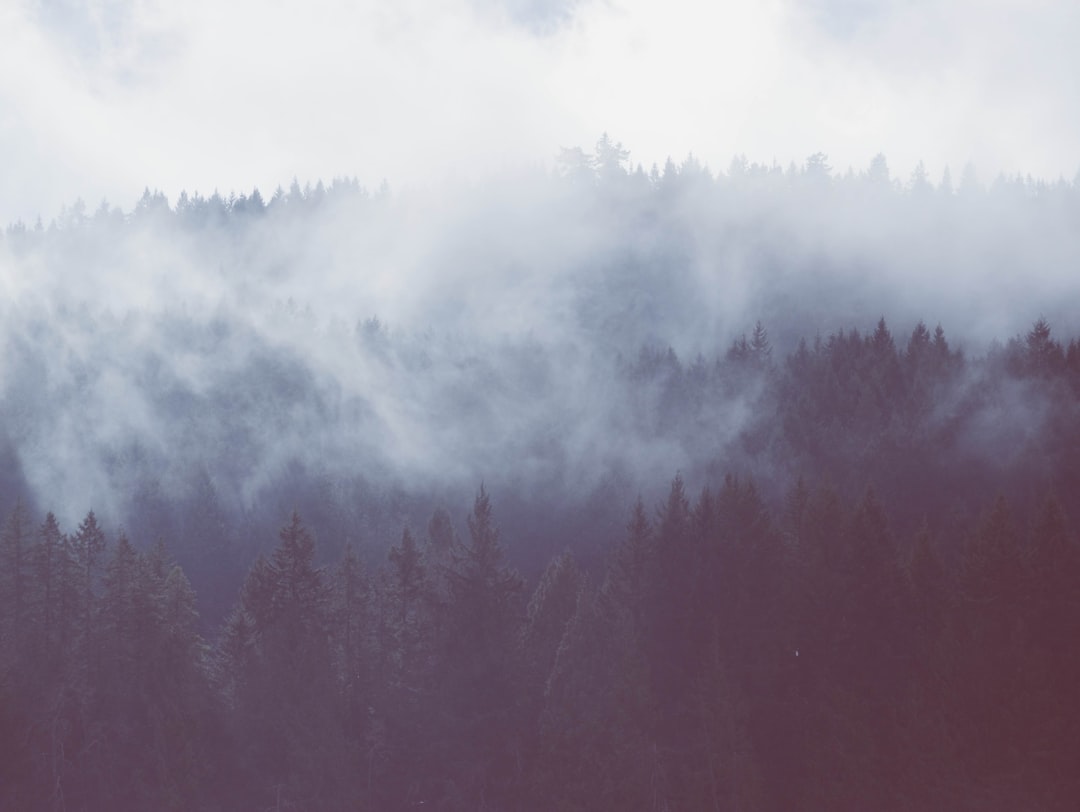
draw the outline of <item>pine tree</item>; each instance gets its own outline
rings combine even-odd
[[[1062,346],[1051,338],[1051,328],[1045,318],[1039,318],[1025,337],[1024,354],[1024,370],[1030,375],[1047,378],[1060,374],[1065,366],[1065,354]]]
[[[82,645],[89,648],[92,638],[92,622],[98,589],[101,561],[106,549],[106,536],[98,524],[95,513],[91,510],[80,524],[71,541],[71,546],[79,572],[79,587],[78,600],[82,615]]]
[[[209,806],[205,799],[211,796],[213,776],[223,761],[227,763],[227,755],[221,752],[221,706],[212,691],[207,657],[208,647],[198,632],[200,621],[194,592],[180,565],[171,565],[163,582],[158,600],[158,616],[159,628],[152,669],[149,674],[151,695],[156,695],[158,712],[153,715],[156,721],[150,737],[156,744],[154,773],[158,776],[162,796],[178,810]]]
[[[11,663],[24,655],[24,642],[28,640],[27,609],[30,598],[31,564],[31,528],[25,505],[20,498],[7,518],[0,537],[0,605],[3,609],[0,619],[0,673],[5,662]]]
[[[430,738],[430,720],[439,710],[433,700],[434,684],[441,676],[434,671],[433,598],[423,553],[406,527],[399,542],[388,551],[389,571],[384,574],[379,593],[379,669],[373,704],[377,711],[372,725],[378,732],[370,743],[373,766],[377,768],[376,799],[380,805],[394,805],[407,798],[410,803],[428,797],[430,771],[424,766],[433,759]]]
[[[703,664],[698,678],[691,690],[690,703],[696,710],[693,727],[688,733],[694,746],[691,751],[680,755],[683,777],[682,792],[687,808],[708,809],[762,809],[765,803],[751,729],[751,706],[732,669],[725,664],[721,655],[719,634],[711,634],[702,653]],[[774,703],[785,698],[775,692],[770,698]],[[714,618],[714,626],[720,621]]]
[[[94,804],[115,808],[137,808],[151,802],[147,771],[151,741],[146,710],[158,698],[149,694],[144,670],[149,666],[147,646],[138,633],[140,621],[137,594],[150,586],[142,577],[140,557],[121,531],[104,568],[103,588],[99,609],[94,618],[94,644],[98,665],[92,675],[93,698],[88,726],[90,739],[97,744],[85,754],[85,770],[92,774],[102,774],[110,779],[101,786],[89,788]]]
[[[246,751],[239,767],[251,797],[313,808],[337,808],[347,791],[347,750],[334,674],[330,636],[330,595],[322,569],[315,566],[315,542],[295,511],[279,533],[279,543],[269,558],[257,560],[244,583],[240,604],[227,621],[221,644],[221,680],[230,696],[233,729]]]
[[[426,590],[427,574],[422,553],[408,528],[403,529],[400,544],[391,548],[388,557],[392,567],[391,574],[391,592],[396,611],[401,645],[406,643],[407,639],[415,636],[423,622],[422,605]]]
[[[852,518],[848,533],[848,586],[850,601],[847,605],[855,661],[851,663],[852,673],[866,668],[867,685],[884,690],[888,686],[896,687],[903,674],[899,664],[909,661],[911,650],[907,631],[910,614],[906,585],[884,509],[871,489],[867,489]]]
[[[656,535],[656,550],[648,593],[648,631],[646,649],[652,673],[654,697],[659,704],[673,713],[673,706],[683,694],[693,669],[695,647],[700,641],[695,633],[695,601],[698,590],[698,575],[703,562],[700,546],[694,537],[691,510],[681,475],[676,475],[671,485],[668,497],[658,511]]]
[[[1024,590],[1025,622],[1023,721],[1026,746],[1035,778],[1032,783],[1041,786],[1043,809],[1065,808],[1080,789],[1080,780],[1070,766],[1080,754],[1080,699],[1071,688],[1080,678],[1080,656],[1072,642],[1080,632],[1080,604],[1075,587],[1080,574],[1080,558],[1059,501],[1050,495],[1041,505],[1031,528]]]
[[[333,574],[331,607],[333,658],[339,692],[344,735],[352,763],[361,765],[355,779],[355,791],[358,796],[362,785],[368,808],[375,805],[374,791],[382,787],[376,780],[376,767],[381,765],[387,745],[381,716],[385,710],[378,705],[381,699],[377,691],[376,678],[384,675],[378,664],[381,653],[376,636],[376,607],[373,586],[352,544],[348,543]]]
[[[163,659],[168,673],[175,674],[195,666],[200,666],[204,655],[204,644],[197,631],[199,619],[195,594],[182,568],[174,564],[169,570],[163,585],[160,610],[166,644]]]
[[[132,670],[140,653],[136,647],[136,627],[141,622],[136,613],[137,593],[148,586],[142,579],[140,570],[142,562],[125,534],[121,531],[105,569],[104,586],[100,610],[100,627],[104,633],[103,643],[108,654],[107,659],[109,665],[125,673]]]
[[[663,761],[650,740],[651,721],[647,665],[636,639],[631,612],[613,597],[622,590],[591,590],[587,586],[579,591],[575,610],[561,642],[545,692],[545,706],[540,720],[538,753],[535,760],[529,798],[532,808],[553,808],[571,810],[616,809],[632,811],[664,808],[667,786]]]
[[[1020,701],[1024,693],[1024,562],[1018,534],[1005,499],[999,496],[966,545],[960,576],[960,603],[957,609],[960,627],[956,654],[958,695],[954,696],[958,711],[959,734],[969,745],[964,753],[964,767],[984,779],[1016,771],[1020,766],[1013,743],[1022,741],[1024,708]]]
[[[478,804],[482,797],[499,804],[508,799],[521,745],[515,732],[520,730],[517,690],[521,672],[516,643],[521,630],[523,581],[502,563],[502,549],[489,495],[481,485],[468,519],[469,543],[458,548],[449,578],[446,635],[442,647],[445,701],[456,718],[454,726],[461,746],[445,754],[447,764],[453,764],[459,790]]]
[[[627,608],[630,613],[635,640],[640,640],[644,636],[648,596],[648,580],[651,574],[655,552],[654,532],[643,501],[639,495],[634,505],[623,540],[618,546],[607,569],[601,589],[615,602]]]
[[[947,606],[948,592],[948,585],[945,571],[933,545],[929,527],[924,523],[915,536],[908,571],[914,607],[913,627],[920,645],[925,645],[933,640]]]
[[[372,650],[371,637],[371,602],[370,585],[352,544],[347,544],[334,576],[332,611],[338,678],[341,684],[348,716],[348,729],[353,735],[360,736],[368,707],[367,697],[370,691]]]
[[[797,479],[795,486],[790,490],[785,499],[782,519],[784,529],[795,554],[799,554],[799,548],[803,542],[804,530],[810,499],[810,492],[801,474]]]
[[[58,616],[63,599],[62,594],[62,572],[64,565],[62,557],[65,553],[64,540],[54,514],[48,512],[38,532],[38,542],[33,551],[33,571],[37,597],[36,605],[32,609],[40,630],[39,647],[48,658],[54,652],[59,632]]]
[[[428,536],[424,551],[424,557],[427,562],[433,595],[438,602],[445,603],[449,595],[449,574],[453,568],[454,555],[460,543],[449,513],[445,508],[436,508],[428,524],[427,531]],[[434,618],[437,624],[439,618]]]
[[[768,333],[759,319],[755,324],[748,347],[750,355],[756,367],[760,369],[764,369],[770,366],[772,359],[772,347],[768,337]]]
[[[217,686],[229,708],[240,713],[249,696],[250,683],[258,666],[255,629],[251,614],[244,608],[243,601],[232,610],[224,622],[215,654],[215,678]]]
[[[560,644],[577,607],[578,595],[583,586],[584,577],[570,552],[566,550],[550,562],[541,577],[527,606],[527,618],[521,642],[523,656],[525,663],[525,678],[522,692],[531,706],[529,710],[529,724],[534,724],[543,702],[543,693]]]
[[[178,545],[177,558],[199,595],[207,621],[216,624],[228,614],[230,602],[235,598],[231,593],[244,574],[237,554],[234,530],[213,481],[206,470],[200,470],[189,487],[190,493],[183,501],[178,530],[182,543]]]

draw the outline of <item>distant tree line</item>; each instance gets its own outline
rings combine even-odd
[[[824,191],[865,204],[884,201],[890,194],[923,205],[954,198],[967,203],[986,197],[999,200],[1041,200],[1047,203],[1077,204],[1080,173],[1074,178],[1041,179],[1019,173],[1011,175],[1001,173],[990,182],[980,181],[975,165],[967,163],[954,181],[952,170],[946,166],[939,181],[934,184],[921,160],[905,180],[892,174],[885,154],[877,153],[865,169],[836,171],[823,151],[808,156],[801,164],[751,161],[743,154],[734,156],[725,170],[706,166],[691,153],[678,163],[669,156],[662,167],[654,164],[647,168],[630,160],[630,151],[606,133],[599,138],[591,152],[579,147],[561,149],[551,170],[536,172],[580,190],[587,186],[633,200],[635,193],[656,192],[664,203],[670,203],[672,194],[698,195],[697,203],[710,191],[773,194],[784,192],[820,194]],[[105,199],[91,213],[82,198],[67,206],[46,226],[40,218],[31,226],[20,220],[6,226],[5,235],[16,249],[33,243],[35,235],[86,228],[173,220],[192,229],[237,226],[267,214],[280,217],[313,216],[325,207],[351,207],[358,201],[376,202],[390,199],[390,186],[385,180],[373,192],[355,177],[339,177],[301,184],[295,177],[286,189],[279,185],[268,198],[259,190],[203,193],[182,191],[173,205],[162,191],[147,187],[128,214]]]

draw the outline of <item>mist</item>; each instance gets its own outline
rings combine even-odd
[[[0,109],[9,125],[0,127],[0,151],[14,157],[0,181],[0,222],[48,220],[80,194],[93,210],[104,197],[128,210],[146,185],[163,190],[174,204],[182,189],[270,192],[277,183],[347,174],[376,189],[385,177],[396,187],[500,173],[505,167],[534,162],[551,169],[560,146],[589,145],[605,129],[625,141],[645,167],[692,153],[715,170],[725,170],[733,153],[786,167],[819,150],[829,153],[837,173],[864,168],[881,151],[904,181],[922,160],[935,182],[949,166],[956,180],[971,161],[987,183],[1000,173],[1072,178],[1077,173],[1074,47],[1080,16],[1070,4],[961,0],[948,3],[829,0],[701,4],[679,0],[661,9],[641,0],[462,0],[341,3],[331,0],[222,4],[196,0],[178,6],[158,0],[51,0],[9,3],[0,14]]]
[[[767,454],[747,454],[743,439],[761,428],[764,381],[732,385],[693,408],[671,405],[661,367],[717,364],[759,321],[766,329],[778,364],[800,344],[851,329],[869,332],[883,315],[899,338],[920,322],[944,325],[951,344],[977,359],[1045,317],[1059,337],[1077,335],[1080,240],[1075,228],[1080,196],[1074,184],[1002,177],[984,186],[971,169],[952,188],[917,175],[905,183],[891,176],[883,155],[860,173],[836,174],[822,153],[787,169],[735,158],[725,172],[713,172],[692,157],[648,172],[606,135],[593,148],[563,150],[552,172],[533,167],[485,175],[482,180],[370,191],[349,178],[227,196],[183,192],[175,202],[149,189],[128,211],[74,201],[45,226],[10,225],[0,248],[5,362],[2,380],[6,444],[34,502],[72,523],[92,507],[114,524],[124,524],[148,490],[184,495],[207,475],[228,512],[237,518],[290,497],[279,492],[284,481],[323,481],[347,503],[357,488],[397,493],[403,501],[379,519],[353,519],[370,536],[440,502],[460,503],[481,481],[501,485],[527,503],[583,505],[616,487],[625,495],[655,489],[661,476],[681,471],[703,482],[740,469],[781,490],[790,472]]]
[[[765,0],[759,3],[623,0],[12,0],[0,4],[0,606],[0,809],[963,809],[1077,809],[1080,536],[1080,130],[1076,86],[1080,4],[1023,0]]]

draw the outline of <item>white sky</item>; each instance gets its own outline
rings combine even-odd
[[[145,186],[162,189],[173,202],[180,191],[272,191],[278,184],[348,175],[373,188],[385,177],[395,187],[482,173],[525,162],[549,164],[561,146],[590,146],[606,130],[646,166],[692,153],[715,169],[725,169],[736,152],[758,162],[801,163],[811,152],[825,151],[834,169],[864,168],[875,153],[884,151],[895,174],[905,178],[921,158],[935,181],[948,163],[955,177],[972,160],[984,182],[1002,171],[1071,179],[1080,167],[1080,8],[1076,0],[665,0],[133,0],[0,0],[0,221],[50,219],[80,196],[92,210],[104,198],[129,210]]]

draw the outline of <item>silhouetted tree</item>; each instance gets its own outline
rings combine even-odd
[[[454,717],[457,742],[454,753],[445,752],[443,764],[452,765],[457,787],[472,802],[507,803],[512,791],[521,746],[517,689],[522,675],[516,644],[522,624],[522,579],[502,563],[503,555],[489,495],[481,485],[468,519],[469,543],[459,546],[449,578],[449,596],[446,608],[446,630],[442,648],[443,698]]]

